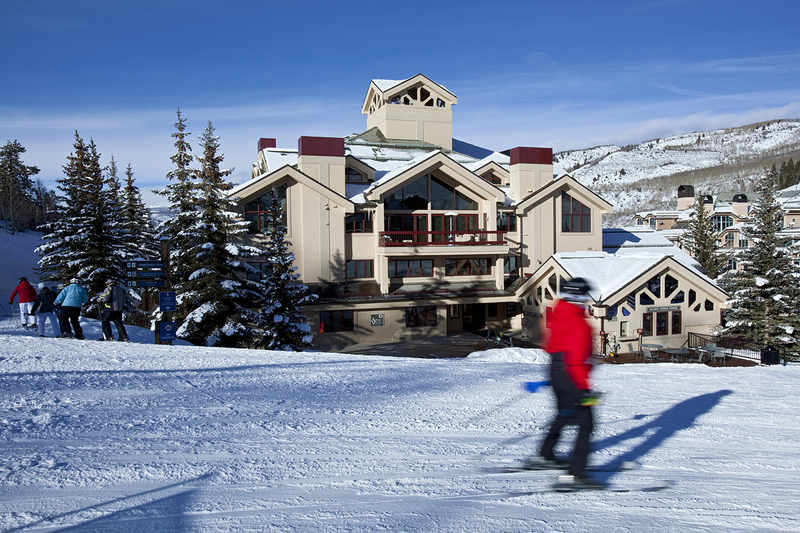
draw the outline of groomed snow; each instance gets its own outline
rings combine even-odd
[[[639,471],[601,475],[610,482],[674,480],[674,487],[655,493],[543,494],[506,498],[503,493],[543,489],[553,481],[553,474],[484,474],[479,467],[517,460],[532,452],[553,409],[550,392],[522,393],[521,382],[546,378],[543,353],[519,348],[478,353],[464,359],[419,359],[320,353],[294,353],[40,338],[16,328],[11,317],[0,321],[0,524],[3,531],[427,531],[466,532],[531,531],[798,531],[800,424],[794,406],[800,367],[713,368],[695,364],[598,365],[595,386],[606,393],[604,404],[598,408],[592,465],[641,462]],[[504,440],[528,434],[532,437],[502,447]]]

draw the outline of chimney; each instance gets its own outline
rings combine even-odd
[[[276,139],[272,138],[260,138],[258,142],[258,152],[260,152],[267,148],[276,148]]]
[[[298,139],[298,166],[300,171],[345,197],[345,147],[343,138],[319,137],[313,137],[303,136]]]
[[[552,148],[518,147],[509,150],[510,162],[510,196],[519,201],[553,180],[553,165]]]

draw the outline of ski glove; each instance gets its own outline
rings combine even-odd
[[[540,381],[538,382],[524,382],[523,385],[524,390],[531,393],[535,392],[542,387],[550,385],[550,381]]]
[[[602,401],[602,397],[603,393],[599,391],[587,390],[582,395],[580,401],[581,406],[587,407],[599,405]]]

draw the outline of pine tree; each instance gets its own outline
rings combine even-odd
[[[688,231],[683,239],[684,246],[689,254],[693,256],[712,279],[717,277],[726,266],[727,258],[719,252],[718,235],[715,231],[710,213],[705,207],[704,197],[702,194],[697,196],[694,206]]]
[[[156,241],[155,232],[149,212],[143,201],[139,188],[135,184],[134,174],[130,161],[125,170],[125,183],[121,195],[122,211],[120,217],[121,226],[126,236],[126,259],[158,257],[160,247]]]
[[[21,157],[27,150],[17,141],[8,141],[6,145],[0,148],[0,219],[6,220],[6,231],[12,234],[27,227],[34,217],[33,200],[34,184],[31,177],[40,172],[39,168],[23,164]]]
[[[265,299],[257,325],[264,334],[256,346],[274,350],[286,350],[299,351],[313,347],[311,331],[306,318],[301,312],[300,307],[317,299],[317,295],[309,293],[308,287],[297,281],[299,277],[293,264],[294,256],[288,249],[289,244],[284,237],[286,229],[282,222],[283,213],[274,190],[269,197],[268,216],[269,239],[264,256],[270,258],[270,266],[266,274],[267,290],[264,295]]]
[[[783,214],[774,196],[779,173],[774,169],[765,171],[758,188],[761,198],[760,204],[753,210],[752,221],[743,232],[752,242],[752,246],[740,254],[739,264],[744,270],[737,272],[730,272],[720,278],[720,284],[730,295],[730,308],[726,315],[725,333],[744,338],[760,345],[795,347],[800,340],[800,316],[797,311],[800,300],[800,276],[787,248],[788,238],[781,235]]]
[[[188,230],[195,242],[180,241],[189,247],[176,252],[185,260],[186,276],[175,286],[179,307],[176,317],[178,325],[177,335],[193,343],[211,346],[251,346],[255,340],[252,325],[259,316],[251,308],[259,305],[263,299],[260,295],[264,289],[262,282],[247,279],[247,257],[258,251],[250,247],[238,246],[234,243],[235,236],[247,231],[247,223],[235,221],[231,211],[232,203],[224,193],[233,187],[225,178],[233,172],[219,168],[224,156],[219,150],[219,140],[214,134],[213,125],[209,122],[200,139],[204,154],[196,159],[201,165],[196,189],[200,194],[194,197],[193,206],[196,210],[196,224]]]
[[[187,254],[196,241],[195,230],[199,209],[199,192],[195,172],[192,168],[193,158],[188,138],[191,134],[186,131],[186,121],[178,108],[177,113],[176,131],[172,135],[176,152],[170,159],[176,167],[167,174],[168,184],[165,189],[156,192],[166,197],[174,216],[160,225],[156,231],[158,238],[169,238],[171,252],[170,262],[173,284],[179,284],[187,279],[191,258]]]

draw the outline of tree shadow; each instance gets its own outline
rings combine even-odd
[[[116,531],[128,533],[139,531],[167,530],[177,532],[193,530],[191,518],[186,516],[200,488],[191,488],[174,494],[122,509],[81,523],[51,530],[61,532],[111,532]],[[42,518],[38,521],[8,530],[7,533],[26,530],[31,527],[62,518],[78,515],[88,511],[99,512],[103,507],[153,495],[157,493],[204,481],[213,476],[212,472],[201,476],[162,487],[113,499],[90,506]]]
[[[693,427],[700,416],[709,412],[725,397],[733,393],[730,389],[714,392],[694,397],[676,404],[651,421],[617,435],[611,436],[593,443],[593,450],[597,451],[613,447],[629,439],[647,438],[630,450],[619,455],[602,465],[597,465],[597,469],[603,471],[603,475],[597,476],[606,481],[612,477],[620,469],[625,462],[637,462],[643,457],[680,431]],[[637,415],[633,419],[642,418],[641,414]]]

